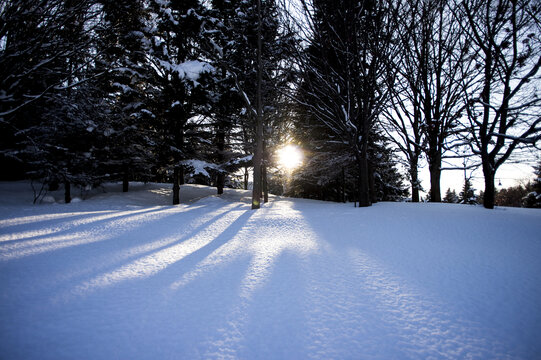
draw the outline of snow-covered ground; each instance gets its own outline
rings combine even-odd
[[[182,186],[181,205],[172,207],[170,185],[136,184],[127,195],[120,192],[120,184],[87,194],[88,199],[70,204],[55,203],[32,206],[32,195],[28,183],[0,183],[0,359],[443,359],[536,359],[541,355],[541,210],[501,208],[489,212],[481,207],[441,204],[379,203],[370,208],[354,208],[350,205],[274,197],[258,211],[249,210],[249,192],[229,190],[221,197],[213,196],[215,189],[192,185]]]

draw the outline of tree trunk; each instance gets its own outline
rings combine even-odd
[[[224,190],[225,178],[225,174],[224,174],[220,172],[217,176],[217,194],[219,195],[223,194]]]
[[[244,190],[248,190],[249,174],[248,169],[246,166],[244,169]]]
[[[417,159],[412,159],[410,162],[410,172],[411,182],[412,198],[412,202],[416,203],[420,202],[419,189],[418,168]]]
[[[253,181],[252,198],[252,204],[251,208],[254,209],[259,209],[261,204],[262,187],[261,180],[261,164],[260,166],[261,161],[254,161]],[[254,156],[254,160],[257,157],[257,156]],[[256,149],[256,155],[258,151]],[[255,164],[259,163],[259,165]]]
[[[495,174],[494,167],[487,161],[483,161],[483,170],[485,182],[485,188],[483,202],[484,207],[488,209],[493,209],[495,204],[495,183],[494,185]]]
[[[222,164],[224,162],[225,140],[225,126],[222,120],[218,125],[217,134],[217,160],[218,164]],[[223,194],[224,190],[225,182],[225,173],[219,172],[217,176],[216,184],[217,190],[217,194],[219,195]]]
[[[65,202],[66,204],[70,203],[72,199],[71,196],[71,185],[69,181],[65,181],[64,183],[65,191]]]
[[[262,181],[263,193],[264,203],[268,203],[269,200],[268,185],[267,169],[266,165],[263,165],[262,168]]]
[[[430,170],[431,190],[430,188],[431,195],[430,202],[441,202],[441,194],[440,183],[441,171],[438,167],[438,169],[432,169]]]
[[[129,171],[126,169],[124,169],[123,178],[123,184],[122,191],[124,192],[128,192],[129,186]]]
[[[419,189],[418,180],[418,175],[416,170],[414,175],[412,172],[412,202],[417,203],[420,201]]]
[[[261,205],[261,196],[262,190],[261,177],[263,150],[263,125],[262,102],[262,41],[262,35],[261,24],[262,20],[261,15],[261,0],[258,0],[257,4],[258,10],[258,31],[257,44],[258,48],[257,55],[258,60],[257,79],[257,108],[256,125],[255,148],[255,153],[253,159],[253,164],[254,170],[253,174],[252,209],[259,209]]]
[[[179,193],[180,187],[179,180],[180,170],[179,166],[174,168],[173,179],[173,205],[176,205],[180,203],[180,198]]]
[[[359,158],[357,159],[359,170],[358,185],[359,203],[359,207],[366,207],[371,205],[370,200],[369,183],[368,166],[368,162],[366,156],[366,152],[364,152],[365,157],[363,154],[356,156]]]
[[[431,196],[430,202],[441,202],[441,190],[440,186],[441,172],[441,156],[438,154],[433,156],[430,160],[429,168],[430,174],[431,190],[430,188]]]
[[[263,201],[264,203],[268,203],[269,196],[268,191],[268,186],[267,165],[267,157],[268,159],[266,145],[265,136],[262,137],[263,146],[263,150],[262,171],[262,183]],[[263,128],[265,128],[265,124],[263,124]]]
[[[163,174],[162,174],[156,170],[154,175],[155,179],[155,182],[157,183],[161,183],[165,182],[163,180]]]
[[[481,99],[483,103],[483,121],[480,130],[479,136],[481,140],[481,154],[483,171],[485,183],[485,190],[483,202],[485,208],[490,209],[494,209],[495,195],[495,189],[494,184],[495,170],[494,165],[490,160],[489,154],[490,134],[488,136],[490,120],[490,113],[491,109],[490,105],[491,95],[491,85],[494,75],[492,74],[493,66],[493,58],[492,45],[484,51],[485,57],[484,80],[483,90],[481,94]]]

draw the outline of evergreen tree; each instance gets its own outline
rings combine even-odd
[[[496,192],[495,201],[495,205],[499,206],[518,207],[524,206],[525,207],[530,207],[524,204],[524,199],[528,197],[528,188],[530,184],[527,184],[526,188],[520,185],[507,188],[501,189]]]
[[[173,188],[173,204],[180,203],[179,186],[183,180],[183,161],[197,158],[197,144],[201,142],[197,131],[200,127],[200,119],[196,117],[201,114],[207,102],[206,81],[205,75],[214,69],[205,61],[201,60],[200,41],[203,9],[200,2],[196,0],[182,1],[178,0],[167,2],[150,0],[151,17],[155,22],[150,32],[151,42],[150,56],[152,73],[152,79],[148,89],[152,104],[148,110],[156,133],[156,149],[159,154],[157,171],[168,177],[172,172]]]
[[[534,173],[535,177],[533,183],[533,190],[538,194],[536,195],[541,195],[541,161],[539,161],[538,165],[534,167]]]
[[[264,159],[268,159],[268,150],[271,143],[270,138],[279,121],[281,112],[278,105],[280,90],[284,73],[280,68],[286,56],[290,35],[281,28],[280,12],[274,0],[261,1],[259,17],[257,2],[249,2],[240,0],[222,1],[213,1],[206,28],[208,54],[216,71],[214,75],[214,91],[211,102],[211,108],[216,135],[217,154],[215,158],[222,169],[217,178],[219,193],[222,187],[225,175],[237,170],[239,165],[247,163],[238,159],[255,154],[256,121],[260,111],[263,123],[263,138]],[[261,94],[262,106],[258,111],[258,70],[261,66]],[[259,41],[261,42],[261,52],[260,61],[258,55]],[[268,161],[265,160],[262,168],[263,174]],[[224,140],[229,137],[229,144]],[[259,23],[261,27],[259,40]]]
[[[448,188],[445,195],[443,199],[443,202],[448,203],[458,203],[459,201],[459,199],[455,191],[456,190],[450,190],[452,189]]]
[[[85,185],[93,183],[97,175],[95,162],[96,146],[94,142],[100,128],[94,123],[103,109],[100,96],[94,97],[93,87],[89,82],[96,74],[93,61],[96,52],[94,27],[101,13],[94,1],[59,1],[51,0],[40,2],[26,1],[10,2],[1,7],[2,27],[0,31],[4,44],[0,57],[0,82],[1,86],[0,113],[2,124],[15,141],[11,142],[12,147],[3,151],[26,163],[29,176],[51,183],[63,182],[65,186],[65,202],[71,202],[70,185],[74,183]]]
[[[534,168],[534,173],[535,177],[533,182],[531,185],[531,190],[522,200],[522,206],[530,208],[541,208],[541,160]]]
[[[149,21],[149,14],[141,0],[101,0],[104,16],[99,28],[99,46],[102,51],[99,60],[106,73],[100,80],[102,95],[107,99],[110,109],[106,130],[107,149],[103,155],[102,164],[109,180],[123,180],[123,191],[128,191],[128,183],[130,179],[146,180],[150,178],[154,157],[152,123],[152,115],[148,109],[149,101],[147,93],[151,79],[147,76],[150,72],[146,54],[150,50],[147,25]]]
[[[359,176],[356,165],[356,159],[348,150],[347,145],[336,139],[327,127],[317,121],[310,121],[310,116],[296,114],[300,119],[296,119],[292,137],[298,140],[302,147],[305,155],[305,159],[302,166],[294,172],[289,189],[286,194],[294,196],[337,201],[358,201],[358,194],[356,190],[356,180]],[[370,158],[370,174],[371,202],[386,201],[396,201],[404,199],[409,193],[404,183],[404,177],[397,169],[397,160],[395,152],[389,147],[388,142],[381,134],[374,133],[369,152]]]
[[[405,178],[398,170],[397,167],[398,162],[396,153],[389,145],[389,140],[382,135],[380,131],[373,134],[374,139],[371,145],[369,155],[370,160],[369,164],[371,200],[374,203],[380,201],[401,201],[409,195],[409,188],[404,184]]]
[[[459,203],[464,204],[477,204],[477,198],[475,195],[475,190],[472,185],[470,179],[465,179],[464,185],[461,192],[459,194]]]
[[[249,124],[250,114],[246,109],[241,94],[246,87],[245,76],[255,80],[253,69],[249,69],[244,63],[247,59],[254,61],[255,54],[248,44],[248,38],[254,36],[254,19],[250,20],[245,9],[249,4],[238,1],[212,1],[212,6],[209,12],[209,21],[205,25],[205,44],[208,56],[212,61],[212,65],[216,69],[213,79],[210,109],[209,114],[214,132],[215,155],[210,157],[220,167],[215,175],[218,195],[222,193],[228,174],[237,171],[242,162],[237,161],[252,152],[249,140],[243,137],[246,132],[238,131],[236,127],[245,127]]]
[[[355,158],[358,176],[357,185],[360,206],[369,206],[374,196],[370,194],[371,175],[369,154],[374,126],[388,99],[388,79],[391,74],[388,59],[392,58],[397,48],[393,44],[393,24],[390,20],[395,13],[391,2],[353,1],[338,2],[325,0],[311,1],[301,1],[307,17],[306,23],[311,25],[311,37],[306,51],[299,58],[298,64],[301,78],[297,100],[314,119],[325,125],[348,148],[348,152]]]

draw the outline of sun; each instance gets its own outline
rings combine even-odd
[[[303,157],[302,150],[298,147],[292,144],[288,144],[277,151],[278,159],[278,163],[280,167],[284,168],[289,171],[290,171],[302,164]]]

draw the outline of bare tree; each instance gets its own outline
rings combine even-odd
[[[464,0],[457,14],[458,18],[466,19],[464,29],[471,41],[471,52],[475,57],[478,69],[476,86],[466,86],[468,125],[470,131],[468,139],[472,151],[481,158],[485,181],[484,206],[490,209],[494,208],[495,188],[494,182],[496,171],[521,146],[535,144],[541,137],[541,119],[539,112],[541,101],[535,82],[539,80],[538,72],[541,67],[540,17],[541,7],[538,1],[518,0]]]
[[[459,121],[464,105],[462,87],[471,81],[468,52],[468,39],[464,35],[460,26],[452,17],[456,3],[439,0],[407,0],[402,4],[397,21],[399,41],[401,45],[400,55],[394,59],[396,77],[392,79],[392,106],[386,113],[386,124],[391,126],[387,130],[406,158],[412,189],[412,200],[418,201],[419,184],[418,179],[418,164],[421,153],[425,154],[429,165],[431,202],[441,202],[441,192],[440,183],[443,160],[449,156],[448,151],[453,149],[458,143],[456,136],[459,131]]]
[[[400,48],[400,55],[395,57],[392,64],[396,75],[390,79],[390,106],[384,110],[382,120],[382,127],[392,141],[403,154],[411,185],[412,202],[420,202],[419,191],[421,186],[418,174],[419,163],[423,150],[421,91],[419,64],[416,56],[418,52],[414,50],[419,47],[418,31],[419,15],[414,1],[404,2],[399,9],[400,18],[396,18],[398,31]]]

